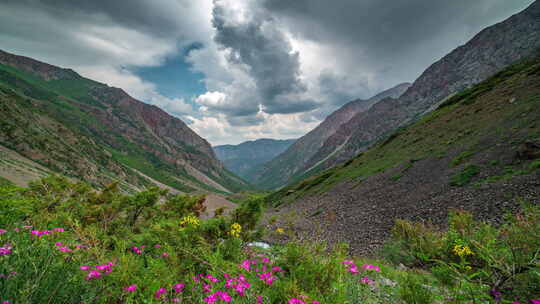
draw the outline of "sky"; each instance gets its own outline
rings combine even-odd
[[[0,0],[0,49],[74,70],[86,77],[123,89],[138,100],[156,105],[187,123],[193,130],[213,144],[234,144],[259,138],[287,139],[300,137],[315,127],[329,114],[351,100],[370,97],[401,82],[412,82],[430,65],[460,45],[465,43],[485,27],[495,24],[526,8],[534,0],[334,0],[138,0],[122,1],[100,0]]]

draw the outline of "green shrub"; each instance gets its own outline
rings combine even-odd
[[[540,289],[539,285],[533,283],[539,281],[540,261],[540,205],[526,205],[516,214],[507,216],[506,224],[495,228],[491,223],[475,221],[471,214],[463,211],[452,211],[449,215],[449,228],[447,232],[439,232],[434,228],[421,223],[412,223],[405,221],[397,221],[392,233],[391,240],[385,245],[386,251],[390,247],[394,263],[403,263],[410,266],[419,265],[429,265],[434,276],[442,283],[446,285],[451,285],[456,282],[466,282],[470,285],[488,286],[490,290],[503,291],[505,299],[514,300],[519,299],[527,301],[539,293]],[[461,296],[470,301],[477,297],[477,293],[473,292],[470,296]]]

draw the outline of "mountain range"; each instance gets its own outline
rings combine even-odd
[[[390,135],[397,129],[413,122],[434,109],[447,98],[488,78],[516,61],[531,55],[540,47],[540,2],[535,1],[530,7],[502,22],[485,29],[464,45],[459,47],[432,65],[411,85],[402,85],[397,88],[406,89],[405,93],[398,89],[396,93],[367,104],[363,109],[349,111],[350,103],[331,115],[314,130],[302,137],[284,153],[266,164],[256,177],[254,184],[267,188],[277,188],[294,181],[310,176],[348,160],[366,150],[379,140]],[[341,112],[351,113],[342,116]]]
[[[265,164],[252,174],[252,183],[263,188],[275,188],[283,185],[292,179],[300,176],[310,169],[309,161],[322,147],[327,139],[333,135],[342,125],[354,117],[356,114],[367,111],[372,105],[381,100],[388,97],[398,97],[409,87],[409,83],[404,83],[385,91],[367,100],[357,99],[346,104],[331,114],[319,125],[314,129],[299,139],[283,153]]]
[[[3,172],[28,172],[32,178],[41,171],[56,172],[100,186],[119,180],[125,190],[135,190],[150,184],[157,184],[177,192],[191,193],[198,192],[212,192],[227,193],[244,189],[246,183],[228,171],[216,157],[209,143],[194,132],[181,120],[168,114],[159,108],[134,99],[121,89],[108,86],[83,77],[72,70],[60,68],[28,58],[0,51],[0,145],[4,151]]]
[[[217,158],[223,162],[225,167],[232,172],[248,181],[253,180],[253,174],[255,174],[261,165],[269,161],[285,151],[297,140],[293,139],[285,140],[265,139],[259,139],[252,141],[247,141],[237,145],[222,145],[213,147]]]
[[[355,254],[375,253],[389,236],[395,223],[399,219],[428,222],[436,227],[444,227],[450,210],[465,210],[482,220],[501,223],[505,214],[516,212],[525,204],[537,204],[540,199],[540,76],[540,1],[535,1],[529,8],[503,22],[486,29],[430,67],[398,98],[383,99],[342,126],[351,125],[351,129],[342,132],[350,137],[331,160],[354,155],[345,162],[285,186],[267,197],[267,203],[274,207],[267,217],[278,220],[268,222],[267,230],[289,225],[291,217],[296,219],[289,229],[300,239],[322,239],[335,243],[347,242]],[[281,240],[269,238],[270,242]]]

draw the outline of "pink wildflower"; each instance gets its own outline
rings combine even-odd
[[[182,289],[186,286],[184,284],[178,283],[180,284],[176,284],[172,286],[172,288],[176,293],[180,293],[184,290]]]
[[[56,242],[55,245],[57,247],[62,247],[63,243],[62,245],[62,242]]]
[[[56,232],[65,232],[64,228],[54,228],[53,230]]]
[[[203,284],[203,291],[206,293],[210,293],[212,288],[212,286],[208,284]]]
[[[12,253],[12,252],[10,248],[0,247],[0,256],[2,256],[7,255]]]
[[[84,266],[80,266],[80,270],[86,271],[90,270],[90,266],[82,265]]]
[[[115,265],[111,262],[106,263],[108,264],[98,265],[94,267],[100,271],[104,271],[104,274],[110,274],[108,273],[112,272],[112,267]]]
[[[368,270],[374,270],[376,272],[380,272],[380,267],[375,265],[367,264],[366,264],[362,266],[363,269]]]
[[[540,300],[534,299],[532,299],[530,300],[531,304],[540,304]]]
[[[289,304],[306,304],[305,302],[301,300],[296,298],[293,298],[289,300],[288,303]]]
[[[280,267],[278,266],[273,266],[271,271],[275,273],[281,273],[285,271]]]
[[[57,249],[60,251],[66,253],[72,252],[74,250],[69,249],[71,248],[66,247],[62,247]]]
[[[353,274],[358,274],[359,272],[356,265],[353,264],[349,269],[348,271]]]
[[[272,285],[273,281],[275,281],[277,278],[273,276],[271,272],[267,272],[269,273],[265,273],[259,274],[259,279],[264,282],[264,283],[268,285]]]
[[[38,236],[36,237],[40,237],[44,235],[50,234],[52,232],[49,230],[40,231],[38,230],[33,230],[32,229],[31,234]]]
[[[242,268],[248,271],[250,271],[250,269],[251,261],[249,260],[244,260],[240,266]]]
[[[354,264],[354,261],[350,260],[345,260],[343,261],[339,262],[345,264],[347,265],[351,265]]]
[[[132,285],[131,285],[125,288],[124,290],[127,292],[132,293],[130,292],[135,292],[137,290],[137,286],[138,285],[134,284]]]
[[[313,301],[312,304],[320,304],[320,302],[318,301]]]
[[[3,229],[0,229],[0,235],[3,234],[7,233],[7,230]]]
[[[369,277],[366,276],[364,277],[359,281],[362,283],[370,285],[374,283],[374,281],[370,280]]]
[[[214,277],[210,274],[209,273],[206,277],[206,279],[207,279],[213,283],[215,283],[219,281],[218,279]]]
[[[162,247],[158,244],[157,244],[155,245],[154,246],[155,249],[159,249]]]
[[[167,290],[164,288],[160,288],[156,291],[155,296],[156,299],[160,299],[163,294],[167,293]]]
[[[88,273],[87,277],[85,279],[89,281],[90,280],[96,279],[101,277],[101,273],[99,271],[95,270],[90,270]]]
[[[140,255],[142,254],[142,250],[144,246],[140,246],[142,247],[132,247],[131,250],[136,254]]]
[[[169,256],[169,254],[165,252],[165,254],[164,252],[161,256],[164,258],[170,257]]]
[[[209,304],[211,304],[215,303],[220,300],[221,300],[227,303],[231,302],[232,298],[229,296],[227,292],[219,291],[216,292],[208,296],[204,301]]]

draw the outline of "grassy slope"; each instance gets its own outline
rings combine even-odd
[[[12,98],[12,102],[21,102],[26,96],[40,101],[38,109],[32,110],[49,117],[53,120],[57,121],[81,137],[87,137],[99,144],[111,154],[114,161],[126,167],[131,167],[156,180],[181,191],[189,193],[199,189],[218,193],[222,192],[197,180],[184,171],[166,164],[131,142],[121,137],[117,138],[118,147],[112,148],[100,138],[98,131],[106,132],[98,122],[84,106],[89,106],[101,108],[105,108],[105,106],[90,96],[89,92],[91,88],[104,85],[85,78],[79,77],[72,79],[67,79],[46,81],[36,76],[9,66],[0,65],[0,81],[5,89],[14,89],[18,94],[20,98]],[[221,184],[234,191],[239,191],[241,182],[236,181],[236,176],[224,171],[221,176],[213,177]],[[49,133],[32,140],[39,142],[54,135]],[[138,174],[126,168],[126,174],[133,175]],[[93,155],[85,155],[91,159]],[[23,127],[20,125],[12,127]]]
[[[451,98],[437,109],[409,126],[399,130],[366,152],[359,155],[340,166],[324,171],[319,175],[288,186],[269,196],[268,200],[277,204],[291,201],[310,194],[324,193],[340,182],[355,180],[359,182],[369,177],[393,168],[400,168],[402,172],[395,175],[396,180],[416,161],[427,158],[442,158],[453,148],[460,147],[470,152],[457,156],[465,159],[455,161],[454,165],[463,161],[469,156],[477,153],[483,139],[493,137],[513,142],[517,145],[527,139],[538,139],[540,135],[540,126],[537,122],[540,105],[540,59],[535,59],[522,62],[510,67],[482,83],[460,93]],[[477,173],[478,167],[467,166],[463,170],[461,176],[455,176],[451,182],[457,186],[466,184]],[[505,91],[513,92],[515,97],[501,96]],[[508,168],[509,174],[517,174],[521,171]],[[494,180],[504,176],[493,176]],[[498,92],[493,92],[496,87]],[[512,98],[516,99],[511,103]]]

